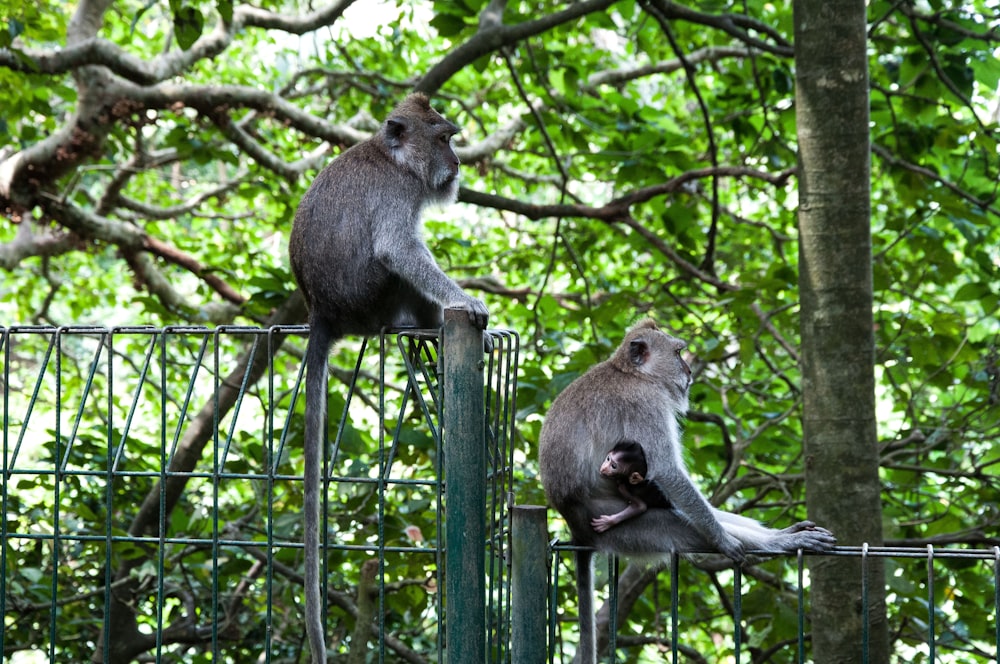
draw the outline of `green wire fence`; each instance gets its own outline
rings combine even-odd
[[[209,662],[306,662],[302,607],[301,501],[304,328],[20,327],[0,328],[2,399],[2,489],[0,493],[0,612],[5,617],[0,646],[4,662]],[[417,662],[504,661],[509,650],[508,540],[518,339],[510,332],[489,331],[493,349],[484,355],[482,333],[450,315],[441,331],[407,331],[340,343],[333,353],[357,358],[353,371],[332,370],[323,533],[327,636],[338,662]],[[478,559],[479,580],[465,577],[469,559]]]
[[[0,419],[2,426],[0,481],[0,650],[3,662],[303,662],[301,509],[304,345],[307,327],[0,327]],[[572,663],[576,644],[571,545],[550,541],[545,508],[513,505],[514,428],[519,339],[511,332],[489,331],[491,350],[484,353],[482,333],[450,313],[442,330],[416,330],[340,342],[333,353],[353,360],[353,369],[332,369],[323,531],[327,637],[333,662]],[[606,602],[597,615],[602,662],[713,661],[703,650],[707,634],[717,657],[727,661],[811,662],[809,625],[807,569],[801,556],[777,559],[743,571],[675,557],[666,572],[638,564],[620,569],[615,557],[597,571]],[[894,635],[900,662],[995,662],[1000,641],[1000,549],[839,547],[828,555],[855,558],[862,580],[875,559],[891,562],[891,584],[910,587],[889,610],[906,631]],[[640,601],[652,619],[638,631],[623,620]],[[962,598],[962,584],[973,577],[990,596]],[[985,619],[964,620],[972,601]],[[790,624],[786,637],[775,625]]]

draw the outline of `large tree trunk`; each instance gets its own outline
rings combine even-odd
[[[872,260],[870,221],[870,165],[868,80],[866,45],[866,9],[864,0],[794,0],[797,126],[799,137],[800,173],[799,240],[802,362],[807,501],[810,518],[834,531],[841,545],[882,544],[880,489],[874,397],[874,358]],[[860,662],[866,648],[870,663],[887,662],[889,646],[884,603],[884,571],[880,560],[870,561],[869,607],[862,606],[861,567],[859,559],[819,557],[810,560],[813,659],[819,664]],[[869,622],[868,643],[863,638],[865,614]]]

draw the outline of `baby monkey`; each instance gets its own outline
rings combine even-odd
[[[647,464],[645,452],[639,443],[629,440],[622,440],[615,445],[607,455],[600,468],[600,475],[618,481],[618,490],[628,503],[624,509],[612,515],[602,515],[592,519],[591,524],[595,531],[603,532],[624,521],[635,517],[643,513],[649,508],[669,509],[671,505],[669,500],[657,484],[645,479],[647,472]]]

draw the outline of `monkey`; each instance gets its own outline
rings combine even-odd
[[[289,240],[289,257],[294,276],[307,304],[309,333],[306,350],[306,417],[304,440],[304,522],[306,629],[313,664],[326,662],[319,556],[320,493],[328,381],[328,355],[335,341],[347,335],[373,336],[388,328],[441,328],[444,308],[457,308],[467,312],[471,323],[485,331],[490,314],[482,301],[465,293],[436,263],[421,235],[421,214],[428,205],[453,203],[458,194],[460,161],[451,143],[459,128],[433,109],[424,94],[413,93],[399,103],[372,137],[345,150],[316,176],[297,207]]]
[[[742,565],[749,549],[772,554],[831,550],[836,541],[832,533],[806,520],[781,530],[770,529],[749,518],[715,509],[699,492],[684,465],[681,454],[679,417],[687,413],[692,374],[682,355],[687,343],[660,330],[649,318],[631,328],[610,358],[591,367],[587,372],[573,381],[555,398],[544,419],[539,438],[539,473],[548,502],[565,518],[574,544],[583,547],[576,551],[576,574],[579,597],[580,649],[583,664],[594,664],[596,657],[596,636],[594,624],[592,550],[624,555],[666,555],[672,553],[717,552]],[[656,484],[672,508],[650,510],[601,532],[591,526],[594,517],[614,512],[621,504],[617,484],[592,471],[606,455],[606,440],[634,440],[642,446],[648,463],[647,480]]]
[[[648,466],[642,446],[635,441],[624,440],[618,442],[607,455],[599,470],[602,476],[613,479],[617,482],[619,492],[627,502],[627,506],[615,514],[598,516],[591,520],[592,527],[600,533],[626,520],[641,514],[650,508],[667,509],[671,507],[669,500],[655,483],[646,479]]]

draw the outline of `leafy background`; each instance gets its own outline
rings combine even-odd
[[[317,171],[335,154],[373,130],[397,100],[415,87],[433,93],[435,106],[462,128],[463,188],[457,206],[428,212],[425,236],[442,267],[490,306],[493,325],[521,333],[516,500],[541,504],[533,449],[547,404],[569,381],[610,352],[628,326],[647,314],[690,342],[697,379],[686,434],[690,469],[715,502],[777,524],[804,516],[800,423],[796,147],[791,7],[771,2],[483,2],[479,1],[298,3],[84,1],[78,4],[12,1],[0,9],[0,261],[0,324],[196,325],[302,323],[287,259],[287,238],[296,204]],[[868,2],[877,388],[884,530],[889,545],[998,545],[1000,390],[998,147],[1000,10],[994,1],[954,2]],[[994,628],[992,575],[982,564],[945,563],[936,587],[952,655],[986,661]],[[926,588],[918,565],[896,560],[889,568],[891,630],[899,657],[922,662]],[[35,604],[7,603],[5,657],[40,638],[31,624],[46,593],[49,557],[40,551],[7,557],[8,595],[41,593]],[[761,580],[744,599],[753,661],[787,661],[795,617],[775,618],[772,586]],[[718,618],[729,610],[720,587],[684,600],[691,660],[727,652]],[[50,513],[49,494],[18,485],[16,495],[36,495],[33,511],[7,504],[11,532]],[[631,609],[629,630],[662,623],[663,595],[650,589]],[[70,510],[81,520],[103,503],[102,487],[85,483],[73,488]],[[625,661],[657,661],[660,637],[625,642]],[[59,644],[66,661],[85,661],[86,646]],[[570,588],[560,594],[569,631],[575,603]],[[65,379],[64,390],[82,389],[83,369]],[[706,587],[704,573],[692,570],[685,586]],[[247,489],[232,496],[234,509],[254,499]],[[331,362],[349,367],[352,353],[335,352]],[[188,653],[211,648],[192,637]],[[412,467],[431,469],[430,459],[417,456]],[[359,449],[372,439],[358,426]],[[234,642],[254,642],[247,627]],[[426,602],[411,586],[404,597]],[[88,441],[100,457],[103,438]],[[354,576],[337,581],[350,591]]]

